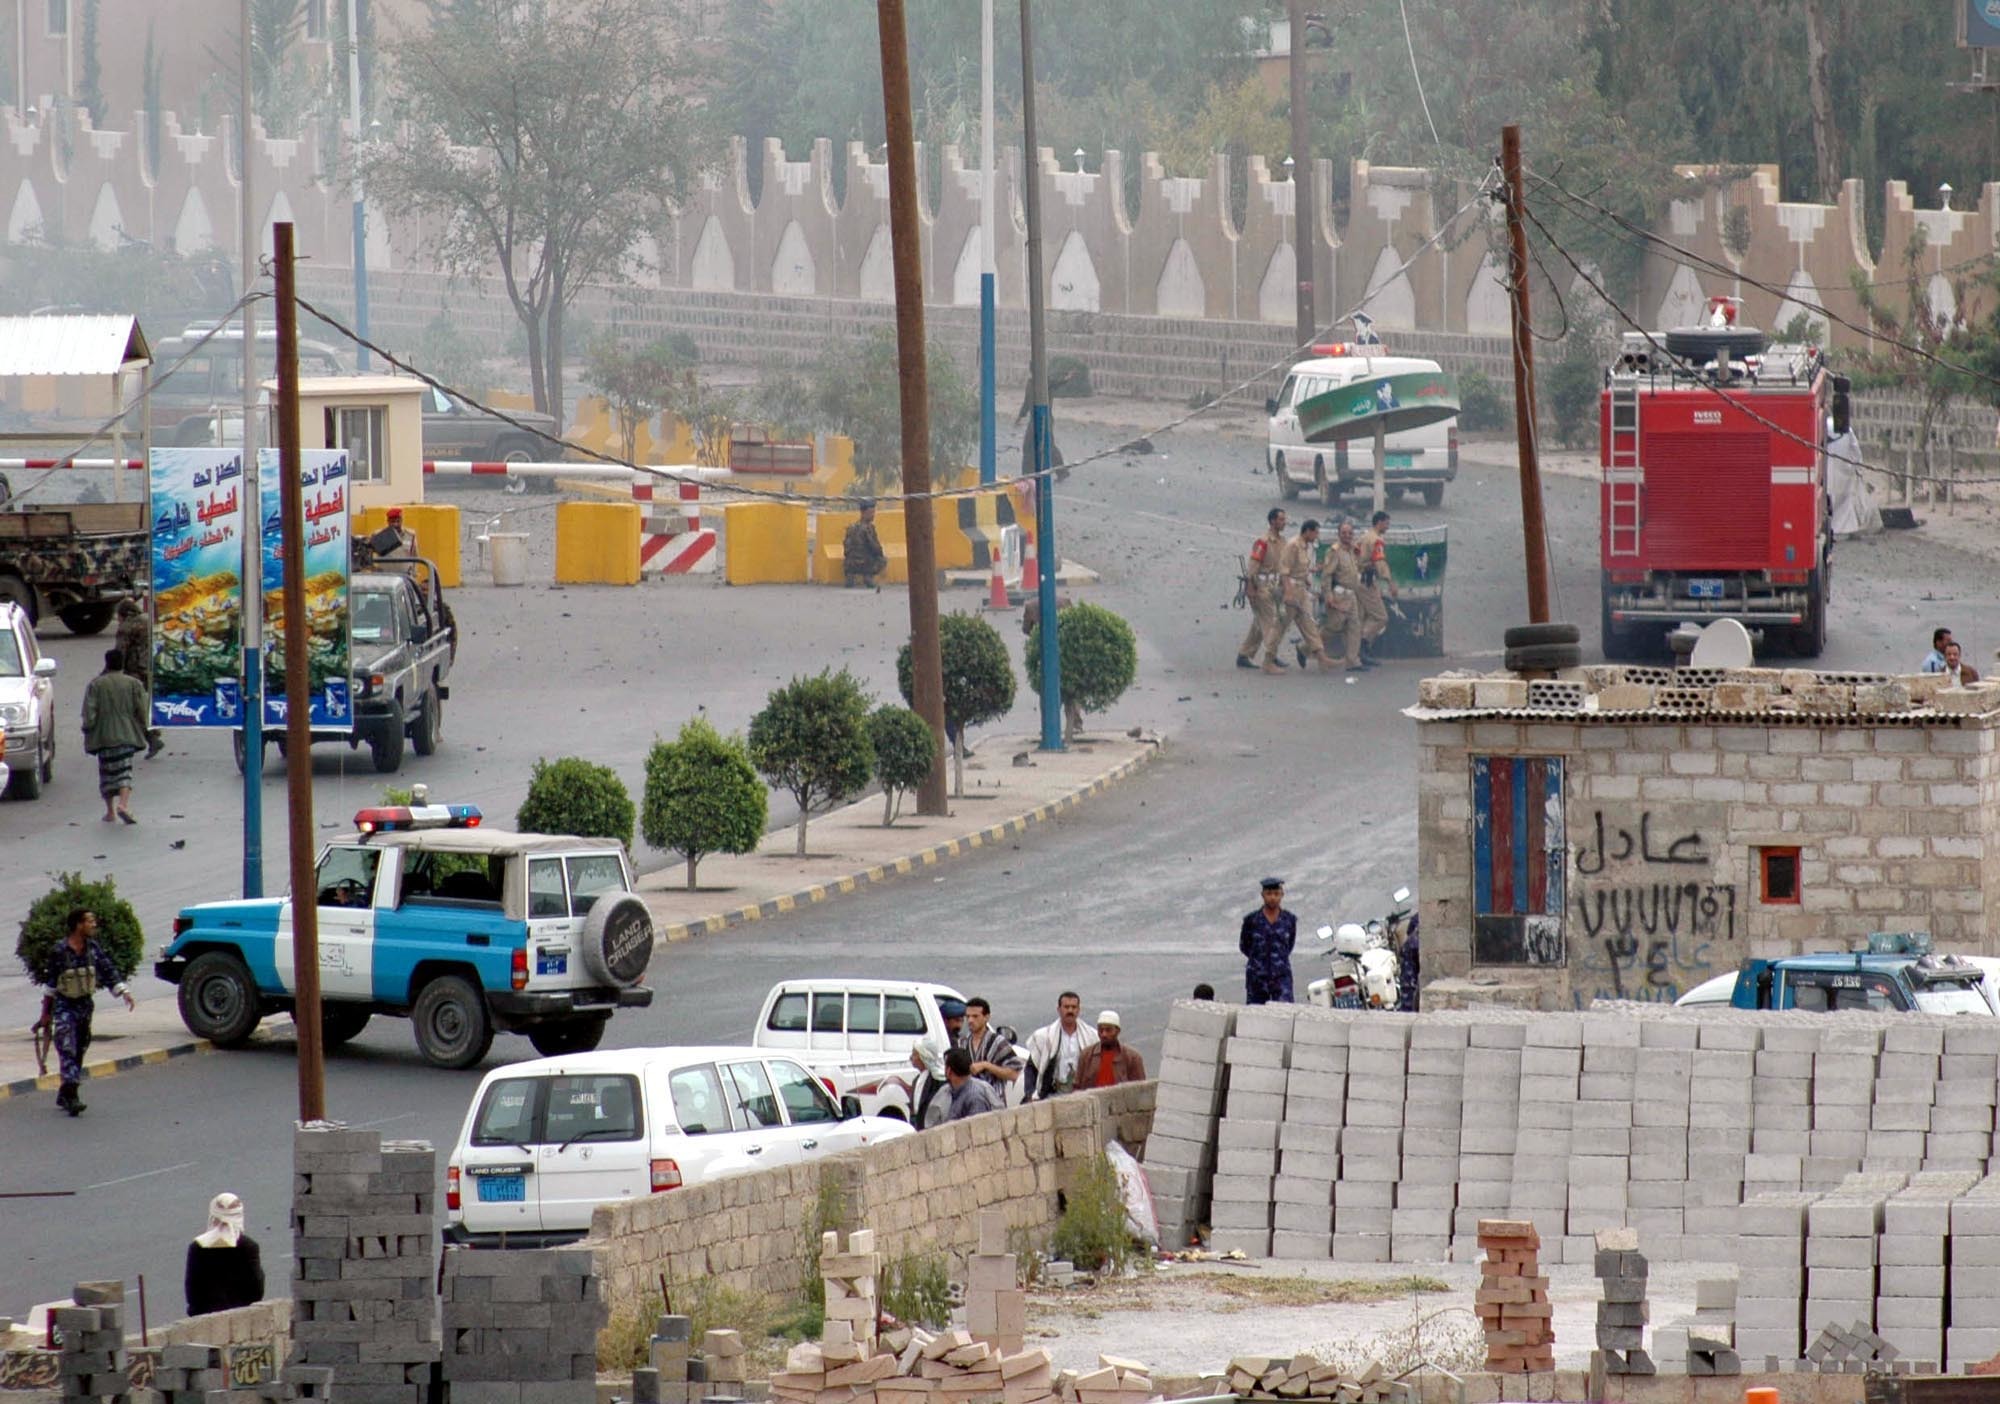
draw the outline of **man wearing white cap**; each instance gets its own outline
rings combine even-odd
[[[244,1232],[244,1206],[239,1196],[226,1191],[216,1195],[209,1205],[209,1226],[188,1245],[184,1283],[188,1315],[193,1316],[234,1309],[262,1301],[266,1289],[259,1244]]]
[[[1098,1039],[1082,1050],[1078,1057],[1075,1086],[1079,1090],[1143,1081],[1146,1077],[1143,1060],[1138,1052],[1121,1042],[1121,1020],[1115,1010],[1104,1010],[1096,1017]]]

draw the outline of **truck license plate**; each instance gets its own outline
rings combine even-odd
[[[1415,455],[1411,453],[1386,453],[1385,458],[1385,469],[1408,469],[1415,466]]]
[[[1719,600],[1724,597],[1724,582],[1720,579],[1693,579],[1688,582],[1690,598],[1698,599]]]
[[[552,952],[538,951],[536,957],[536,976],[559,976],[567,973],[567,951]]]
[[[480,1177],[478,1198],[481,1203],[513,1202],[525,1202],[525,1177],[521,1175],[489,1175]]]

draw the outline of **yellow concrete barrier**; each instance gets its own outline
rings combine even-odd
[[[817,513],[814,552],[814,579],[818,584],[844,585],[843,544],[846,531],[859,517],[859,511],[834,510]],[[908,584],[908,570],[906,524],[902,507],[877,510],[875,524],[888,563],[878,580],[879,584]]]
[[[457,588],[461,585],[462,540],[459,508],[451,504],[401,504],[404,526],[416,536],[417,554],[436,563],[441,584],[448,588]],[[351,529],[356,536],[367,536],[387,525],[388,506],[359,508],[353,515]]]
[[[737,503],[721,508],[725,546],[725,577],[730,584],[802,583],[807,579],[807,510],[806,505],[766,501]]]
[[[563,502],[556,508],[556,583],[565,584],[636,585],[640,579],[640,546],[641,508],[635,503]]]

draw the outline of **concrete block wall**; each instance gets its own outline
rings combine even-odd
[[[1240,1010],[1228,1005],[1179,1001],[1171,1011],[1158,1074],[1156,1102],[1146,1154],[1146,1169],[1163,1243],[1177,1247],[1187,1243],[1197,1225],[1212,1224],[1211,1198],[1218,1153],[1217,1127],[1228,1083],[1227,1045]]]
[[[443,1342],[442,1371],[452,1404],[595,1404],[597,1334],[608,1318],[605,1297],[590,1249],[488,1251],[448,1248],[444,1253],[441,1308]]]

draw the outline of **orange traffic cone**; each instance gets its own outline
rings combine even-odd
[[[1039,567],[1036,540],[1031,536],[1026,539],[1024,560],[1022,569],[1021,590],[1026,594],[1033,594],[1039,591]]]
[[[1004,611],[1012,608],[1003,576],[1001,563],[996,552],[992,561],[989,588],[988,609],[998,611]]]

